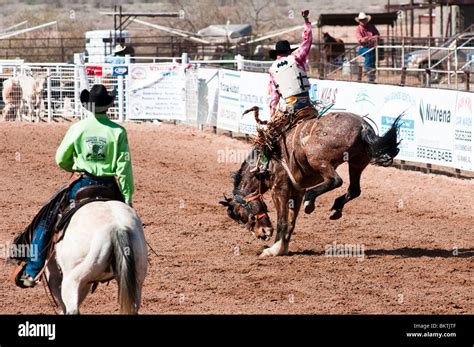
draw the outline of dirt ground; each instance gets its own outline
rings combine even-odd
[[[231,173],[240,166],[240,158],[233,160],[233,150],[243,151],[249,148],[248,143],[225,136],[181,126],[148,123],[127,125],[132,152],[136,189],[134,204],[145,225],[146,238],[159,255],[149,252],[150,265],[144,287],[142,313],[302,313],[306,314],[403,313],[474,313],[473,282],[474,236],[474,181],[403,171],[392,168],[369,167],[362,176],[362,196],[346,205],[344,217],[337,221],[329,221],[329,210],[335,197],[348,187],[346,182],[342,188],[318,198],[316,211],[311,215],[300,214],[290,247],[290,256],[260,259],[258,255],[266,243],[256,239],[240,226],[228,218],[223,207],[217,204],[223,193],[232,190]],[[55,167],[54,153],[69,124],[24,124],[0,123],[0,242],[2,246],[27,225],[38,209],[70,175]],[[0,313],[54,313],[42,285],[26,290],[17,288],[7,280],[13,267],[2,260],[0,267]],[[81,308],[82,313],[118,313],[116,282],[107,285],[100,285],[96,293],[88,297]],[[325,246],[333,243],[362,245],[365,249],[364,258],[325,256]],[[347,169],[343,166],[338,171],[347,182]],[[231,162],[221,162],[226,153]]]

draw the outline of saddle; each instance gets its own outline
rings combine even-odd
[[[259,153],[263,153],[269,158],[272,156],[280,157],[281,153],[281,150],[278,145],[279,140],[288,132],[298,124],[310,119],[319,118],[318,110],[312,106],[308,106],[298,109],[293,112],[283,111],[277,110],[273,122],[263,123],[261,124],[267,124],[267,128],[257,127],[257,135],[254,139],[254,148],[256,148]]]
[[[55,236],[59,235],[57,242],[62,238],[64,230],[66,229],[73,215],[83,206],[89,203],[97,201],[106,201],[113,200],[124,201],[122,195],[114,180],[110,186],[96,185],[92,185],[80,188],[76,193],[74,198],[74,202],[71,202],[64,207],[60,211],[59,217],[55,226],[56,232]]]
[[[50,241],[47,247],[47,257],[42,269],[38,274],[36,279],[40,278],[49,260],[52,256],[54,252],[54,246],[62,239],[70,221],[73,216],[80,208],[89,203],[99,201],[117,200],[124,202],[123,197],[117,184],[113,178],[104,185],[90,185],[79,189],[76,193],[73,200],[69,201],[68,197],[70,189],[81,177],[77,177],[72,180],[66,185],[60,188],[53,196],[40,210],[23,232],[14,239],[13,244],[17,245],[26,244],[30,245],[33,238],[33,233],[39,222],[45,218],[51,218],[49,229],[45,231],[51,235]],[[19,287],[24,288],[20,279],[21,276],[27,263],[27,259],[26,255],[9,258],[17,261],[17,266],[13,272],[11,278],[14,283]]]

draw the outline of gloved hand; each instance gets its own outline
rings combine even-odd
[[[309,10],[303,10],[301,13],[302,17],[304,18],[305,22],[308,22]]]

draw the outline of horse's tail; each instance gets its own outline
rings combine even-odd
[[[368,123],[364,123],[361,130],[361,137],[364,143],[366,144],[367,152],[371,158],[373,164],[383,166],[390,166],[393,162],[393,160],[399,152],[399,147],[400,141],[397,141],[397,136],[400,125],[400,121],[404,114],[402,112],[395,120],[388,131],[382,136],[378,136],[373,129]]]
[[[138,289],[135,258],[131,240],[131,231],[127,229],[117,228],[112,232],[112,239],[114,259],[114,271],[118,283],[119,295],[120,313],[125,314],[137,314],[139,306]]]

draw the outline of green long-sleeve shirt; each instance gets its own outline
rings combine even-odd
[[[122,193],[126,203],[131,203],[134,190],[134,186],[131,160],[126,130],[121,126],[108,119],[105,115],[99,114],[95,114],[71,126],[64,138],[56,153],[56,163],[63,169],[67,171],[83,171],[95,176],[116,176]]]

